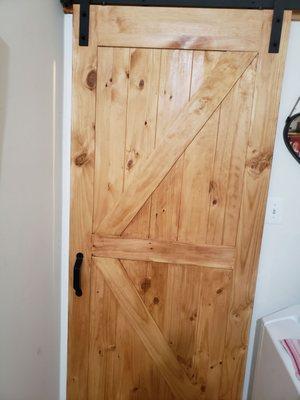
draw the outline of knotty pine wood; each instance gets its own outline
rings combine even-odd
[[[144,7],[93,6],[97,8],[98,18],[100,22],[97,32],[99,46],[113,46],[151,48],[210,50],[253,51],[257,51],[260,49],[263,15],[255,10],[230,10],[198,8],[183,8],[147,7],[145,12]]]
[[[291,12],[285,12],[280,50],[279,54],[268,54],[270,28],[271,30],[272,13],[264,11],[265,19],[263,31],[260,55],[258,59],[253,108],[246,160],[246,168],[243,187],[242,204],[238,227],[237,244],[237,256],[233,278],[233,290],[228,321],[224,359],[224,368],[221,387],[220,399],[224,400],[239,399],[242,391],[248,340],[253,304],[258,262],[260,251],[269,181],[275,136],[282,81],[291,17]]]
[[[129,280],[125,270],[120,261],[111,259],[97,258],[94,261],[96,267],[100,269],[104,276],[107,284],[115,296],[136,333],[138,335],[173,392],[178,399],[187,400],[196,400],[198,397],[198,392],[195,386],[192,385],[168,344],[165,338],[156,324],[144,303],[138,294],[132,282]]]
[[[206,267],[232,269],[235,261],[235,251],[234,247],[218,246],[199,246],[177,242],[171,242],[148,239],[129,239],[114,237],[100,237],[94,236],[93,245],[94,243],[93,256],[98,257],[114,258],[141,261],[151,261],[163,263],[170,263],[190,265],[196,265]]]
[[[259,46],[254,36],[248,41],[249,35],[237,22],[238,10],[227,10],[221,25],[225,29],[217,35],[214,18],[223,18],[214,10],[206,10],[207,30],[195,26],[196,14],[177,9],[176,21],[172,20],[173,12],[160,11],[141,28],[141,22],[154,15],[154,10],[134,8],[135,22],[130,17],[129,7],[111,7],[91,6],[91,45],[74,62],[74,87],[78,92],[73,101],[73,127],[74,147],[72,171],[73,177],[71,223],[72,230],[70,266],[71,274],[76,251],[85,251],[90,262],[92,252],[92,233],[97,233],[103,221],[138,178],[151,158],[164,142],[168,122],[189,109],[185,104],[199,91],[220,94],[216,86],[223,78],[229,87],[206,116],[206,123],[170,165],[150,191],[151,196],[136,209],[120,232],[123,240],[145,240],[180,241],[195,246],[217,245],[224,249],[235,246],[238,256],[233,270],[199,266],[95,257],[91,269],[89,261],[83,268],[83,298],[75,298],[70,292],[68,399],[103,399],[174,400],[183,396],[180,381],[190,397],[209,400],[240,399],[249,326],[270,164],[270,148],[273,144],[288,21],[284,28],[282,54],[267,56],[272,11],[252,11],[251,16],[263,30],[259,35]],[[213,51],[193,51],[186,48],[206,49],[206,45],[214,50],[245,49],[238,61],[236,53]],[[168,364],[157,357],[157,350],[162,343]],[[151,326],[150,335],[143,332],[142,314]],[[113,220],[107,220],[104,235],[111,236]],[[164,166],[166,158],[173,150],[169,146],[158,164]],[[241,68],[235,79],[227,77],[232,69]],[[236,36],[240,41],[230,39],[232,31],[239,26],[240,30]],[[161,30],[173,32],[171,40],[160,34]],[[134,44],[147,42],[147,48],[137,49]],[[94,123],[96,127],[95,153],[93,147]],[[248,55],[250,60],[243,66],[238,65]],[[213,235],[207,233],[213,220]],[[74,35],[79,30],[75,17]],[[125,41],[132,41],[128,48],[124,48]],[[112,31],[103,32],[110,23]],[[158,48],[150,49],[151,44],[156,43]],[[210,31],[214,36],[204,39]],[[116,47],[109,49],[110,40]],[[97,68],[97,88],[94,72]],[[186,50],[173,49],[174,45]],[[89,291],[91,300],[84,294]],[[259,53],[249,53],[255,48]],[[122,32],[116,33],[121,24]]]
[[[156,148],[144,162],[142,172],[137,171],[134,175],[134,178],[117,200],[112,208],[95,228],[95,232],[101,235],[116,235],[121,234],[172,167],[177,160],[183,153],[236,82],[251,63],[255,57],[255,53],[223,53],[213,71],[205,80],[201,87],[201,91],[195,93],[191,99],[184,107],[177,117],[166,126],[164,136]],[[98,189],[97,187],[98,179],[96,179],[96,194]]]
[[[91,243],[94,181],[93,183],[94,169],[95,105],[96,98],[95,94],[97,75],[97,48],[91,36],[91,43],[89,47],[80,47],[78,43],[79,21],[78,12],[74,14],[73,39],[73,65],[72,118],[71,153],[71,195],[70,218],[69,283],[69,314],[68,337],[68,366],[67,399],[72,400],[87,400],[89,330],[90,308],[90,279]],[[73,269],[77,252],[83,252],[84,258],[81,273],[82,297],[76,297],[73,288]],[[91,25],[95,24],[95,10],[91,10]]]

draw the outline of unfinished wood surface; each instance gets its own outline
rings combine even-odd
[[[120,261],[111,259],[100,258],[94,259],[94,263],[96,267],[100,269],[105,278],[105,280],[122,308],[130,324],[140,338],[150,355],[173,392],[178,399],[187,400],[196,400],[199,394],[197,388],[194,387],[186,375],[168,344],[135,288],[131,281],[129,280],[125,270]]]
[[[93,256],[98,257],[105,257],[132,260],[139,260],[190,265],[196,265],[205,267],[209,267],[230,269],[233,267],[235,259],[235,248],[226,246],[198,246],[184,243],[161,241],[150,239],[131,239],[107,237],[99,237],[95,236],[93,242],[94,243]]]
[[[255,10],[225,10],[219,9],[147,7],[147,12],[141,7],[91,6],[97,8],[99,25],[96,33],[98,37],[98,45],[105,46],[184,49],[209,50],[256,51],[260,48],[263,15]]]
[[[175,400],[179,399],[240,400],[253,297],[280,87],[290,14],[286,14],[280,55],[267,53],[272,19],[272,11],[166,9],[162,8],[91,6],[92,13],[89,48],[75,49],[74,78],[72,170],[74,178],[72,193],[70,272],[77,251],[83,251],[86,259],[82,272],[83,297],[75,298],[70,284],[70,314],[68,388],[68,399],[109,400]],[[75,28],[78,33],[78,8],[75,4]]]
[[[185,150],[240,77],[256,56],[252,53],[224,53],[211,73],[205,80],[201,87],[201,91],[197,92],[183,108],[175,120],[170,123],[166,128],[166,133],[164,138],[143,164],[143,168],[141,173],[137,172],[132,180],[132,182],[122,194],[116,202],[113,208],[95,228],[95,232],[101,235],[106,234],[110,234],[114,235],[121,234],[177,160]]]
[[[69,296],[68,356],[68,368],[67,399],[72,400],[87,400],[88,362],[89,334],[90,280],[91,245],[93,202],[94,149],[95,123],[95,95],[97,79],[97,49],[91,37],[91,45],[87,47],[79,47],[78,42],[79,23],[78,14],[74,14],[73,51],[72,129],[71,162],[71,196],[70,221]],[[83,294],[80,298],[75,295],[72,284],[73,270],[77,252],[83,252],[84,258],[81,273],[81,282]],[[91,28],[95,23],[95,10],[91,11]]]

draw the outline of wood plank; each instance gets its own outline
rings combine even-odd
[[[126,130],[128,79],[127,74],[129,67],[129,49],[122,49],[98,48],[98,75],[96,113],[95,173],[94,183],[94,217],[101,220],[121,194],[123,189],[124,163],[124,153]],[[105,396],[114,396],[114,388],[106,378],[105,371],[113,376],[118,376],[119,366],[118,360],[114,351],[108,350],[116,347],[116,328],[109,324],[110,319],[117,319],[118,307],[109,289],[103,281],[102,275],[93,268],[91,272],[92,292],[90,310],[91,315],[90,330],[89,379],[88,386],[89,399],[105,398]]]
[[[113,237],[104,237],[94,236],[94,241],[93,256],[98,257],[120,258],[120,259],[148,261],[167,263],[182,264],[218,268],[232,269],[235,261],[235,251],[234,247],[224,246],[200,246],[177,242],[170,242],[151,239],[132,239]]]
[[[209,206],[209,189],[214,159],[215,147],[219,123],[219,107],[205,125],[202,130],[187,149],[184,154],[184,165],[181,196],[180,219],[179,223],[178,238],[179,241],[197,244],[202,244],[206,243],[206,236]],[[219,52],[196,52],[195,50],[194,55],[191,88],[191,96],[200,89],[205,77],[210,74],[217,63],[221,55]]]
[[[128,84],[128,77],[130,54],[130,50],[121,48],[104,48],[98,47],[98,77],[96,110],[97,114],[96,121],[95,167],[94,208],[94,221],[101,221],[111,209],[113,205],[119,198],[123,190],[124,174],[124,152],[126,136],[127,112]]]
[[[91,35],[91,43],[89,47],[80,47],[78,43],[79,23],[78,13],[79,9],[75,6],[73,36],[73,79],[72,102],[72,133],[71,164],[71,195],[70,218],[70,253],[69,276],[73,277],[73,268],[77,252],[83,252],[84,258],[81,274],[81,282],[83,294],[80,298],[75,295],[72,285],[72,278],[69,279],[69,315],[68,338],[68,365],[67,396],[68,400],[86,400],[88,396],[87,386],[88,374],[89,321],[91,244],[93,199],[95,112],[97,73],[97,48]],[[95,26],[96,20],[95,10],[92,10],[90,18],[91,26]]]
[[[210,177],[209,190],[209,204],[210,204],[207,227],[206,243],[213,245],[220,245],[224,243],[234,246],[235,245],[238,222],[239,217],[243,184],[246,154],[247,148],[252,107],[256,68],[256,60],[254,60],[220,106],[220,116],[218,130],[218,135],[213,166],[213,172]],[[230,119],[227,115],[231,115]]]
[[[159,98],[157,113],[156,146],[163,140],[166,133],[165,127],[176,118],[190,98],[190,84],[193,61],[193,51],[162,50],[161,71],[160,77]],[[175,331],[179,335],[178,324],[182,328],[185,323],[184,317],[177,314],[177,318],[172,318],[176,306],[173,300],[177,297],[175,293],[178,281],[182,282],[185,267],[172,264],[165,264],[149,263],[148,274],[151,285],[145,296],[145,300],[153,317],[158,324],[163,334],[168,340],[169,344],[173,342],[174,349],[178,350],[175,339]],[[168,241],[177,240],[180,209],[180,196],[182,185],[183,159],[182,155],[154,192],[151,198],[152,205],[151,209],[150,232],[149,237]],[[157,388],[157,398],[162,398],[166,400],[173,400],[172,393],[168,393],[163,380],[159,378]],[[186,336],[187,329],[180,333],[189,341],[190,335]],[[183,349],[181,344],[180,349],[182,355]],[[190,278],[195,277],[192,273]],[[189,312],[187,307],[185,312]],[[191,272],[192,267],[188,268]]]
[[[197,350],[192,362],[191,372],[194,376],[194,380],[201,384],[203,399],[210,400],[219,400],[219,393],[222,374],[223,356],[226,337],[226,330],[228,314],[228,310],[230,305],[232,282],[232,271],[228,271],[212,269],[203,269],[201,290],[199,300],[199,318],[196,319],[196,336]]]
[[[248,148],[247,152],[246,169],[242,199],[242,205],[237,238],[237,257],[234,270],[233,293],[228,321],[220,397],[221,400],[240,400],[243,383],[249,331],[252,311],[258,261],[261,243],[269,178],[279,104],[284,63],[286,53],[291,16],[291,12],[285,12],[280,51],[280,54],[269,54],[268,50],[272,13],[265,11],[265,23],[262,38],[262,45],[257,70],[258,78],[255,85],[254,104]]]
[[[263,12],[256,10],[224,10],[220,9],[147,7],[147,13],[142,7],[92,6],[97,9],[99,24],[97,32],[98,38],[98,45],[111,46],[156,48],[210,50],[256,51],[260,48],[262,20]]]
[[[171,389],[176,398],[184,400],[196,400],[199,396],[198,390],[192,385],[168,344],[139,295],[119,260],[100,258],[94,258],[94,263],[95,267],[100,269],[107,283],[123,310],[126,316],[128,321],[139,337]]]
[[[210,75],[206,78],[201,87],[201,91],[196,93],[186,105],[176,118],[166,129],[167,132],[164,138],[144,163],[142,173],[135,174],[132,182],[123,193],[112,209],[98,225],[94,232],[105,236],[106,234],[116,235],[121,234],[174,164],[198,133],[211,115],[216,109],[238,79],[255,57],[255,53],[224,53]]]
[[[104,399],[111,399],[116,398],[116,393],[120,389],[116,382],[120,382],[119,377],[120,370],[119,353],[119,349],[117,349],[117,333],[115,325],[111,322],[116,320],[119,311],[119,307],[117,301],[107,285],[103,276],[99,270],[92,268],[91,291],[90,322],[89,362],[88,377],[88,395],[87,399],[91,400]]]
[[[166,127],[178,114],[189,100],[190,96],[190,86],[191,72],[193,60],[193,51],[163,50],[162,53],[159,96],[157,111],[156,146],[163,140],[166,133]],[[152,198],[150,229],[150,236],[157,239],[176,240],[178,235],[178,227],[180,203],[180,195],[182,186],[183,156],[181,156],[174,166],[153,193]]]
[[[130,62],[128,104],[126,137],[124,189],[129,185],[133,172],[140,168],[143,161],[147,159],[155,147],[156,129],[156,121],[158,94],[160,76],[161,50],[151,49],[131,49]],[[125,237],[149,237],[149,221],[151,210],[151,199],[149,199],[122,234]]]
[[[130,53],[129,88],[128,97],[125,156],[125,163],[124,190],[129,185],[133,172],[139,169],[142,163],[154,149],[156,133],[156,119],[160,74],[161,50],[153,49],[141,49],[131,48]],[[126,314],[120,309],[116,320],[117,342],[118,349],[122,349],[119,361],[121,368],[119,376],[115,378],[123,383],[116,398],[126,396],[133,399],[144,398],[150,400],[155,397],[157,390],[157,382],[162,380],[162,385],[168,393],[170,390],[139,338],[128,323]],[[122,260],[123,266],[139,294],[143,300],[148,287],[148,273],[149,263],[145,261]],[[149,223],[151,211],[151,199],[149,199],[122,234],[123,237],[136,238],[147,238],[149,234]]]

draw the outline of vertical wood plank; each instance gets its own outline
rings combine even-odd
[[[207,229],[207,234],[206,243],[209,244],[219,245],[225,242],[226,244],[235,245],[236,235],[240,208],[243,183],[246,154],[252,108],[254,84],[256,69],[256,61],[255,59],[221,104],[217,143],[215,151],[214,167],[209,189],[210,195],[210,205]]]
[[[213,166],[216,141],[219,123],[219,109],[217,109],[213,115],[202,129],[201,133],[197,136],[185,152],[184,157],[183,184],[182,182],[181,201],[180,216],[178,236],[179,241],[188,242],[196,244],[202,244],[206,242],[206,238],[209,204],[209,187]],[[191,96],[200,88],[205,76],[210,74],[220,57],[220,53],[216,52],[203,52],[195,51],[194,55],[192,76],[191,89]]]
[[[160,143],[164,135],[165,127],[175,118],[189,98],[190,94],[190,84],[193,56],[193,51],[163,50],[161,61],[160,82],[157,114],[156,145]],[[182,156],[158,187],[152,196],[152,201],[150,227],[150,237],[173,240],[177,240],[179,215],[183,160]],[[171,265],[167,265],[163,267],[159,264],[151,263],[148,269],[148,274],[151,279],[152,287],[148,292],[145,301],[166,338],[168,338],[170,344],[170,324],[174,294],[170,285],[169,278],[169,274],[173,275],[175,266]],[[162,378],[158,376],[157,396],[166,400],[173,400],[173,395]]]
[[[124,154],[126,134],[129,62],[130,50],[121,48],[108,48],[98,47],[98,74],[96,114],[95,173],[94,196],[94,222],[102,219],[122,192],[124,181]],[[91,270],[92,291],[90,310],[91,317],[90,326],[89,384],[89,400],[101,398],[114,398],[118,390],[122,390],[119,386],[111,383],[119,378],[121,367],[118,357],[116,327],[111,321],[116,320],[119,312],[118,306],[111,292],[103,280],[102,274],[94,268]]]
[[[96,123],[95,168],[94,211],[94,221],[101,221],[114,203],[119,197],[123,190],[124,174],[124,152],[126,136],[127,108],[128,87],[129,61],[129,49],[117,48],[100,48],[98,50],[98,78],[97,101],[96,109],[97,113]]]
[[[129,87],[127,113],[127,127],[125,153],[125,164],[124,189],[129,185],[133,172],[140,168],[142,161],[146,159],[155,147],[156,118],[160,72],[161,50],[149,49],[130,49]],[[128,325],[128,319],[119,311],[116,322],[117,332],[120,332],[117,339],[117,346],[121,349],[123,354],[119,361],[122,369],[118,378],[122,383],[122,388],[119,397],[126,393],[129,398],[143,398],[151,400],[155,394],[156,382],[160,374],[150,358],[136,333]],[[148,263],[143,261],[139,262],[122,260],[123,267],[143,300],[151,282],[148,276]],[[151,200],[150,198],[121,235],[125,237],[136,238],[149,237],[149,228]]]
[[[156,118],[160,70],[161,54],[161,50],[131,49],[130,53],[129,92],[128,96],[127,127],[125,158],[125,170],[124,189],[128,186],[131,180],[132,174],[136,169],[140,168],[142,161],[146,159],[154,148],[155,144]],[[138,238],[149,236],[149,225],[151,202],[150,198],[121,235],[125,237]]]
[[[94,42],[96,36],[90,35],[90,47],[82,47],[78,46],[79,18],[79,7],[74,5],[73,48],[73,77],[72,116],[71,177],[70,239],[69,294],[68,356],[67,399],[72,400],[86,400],[88,395],[87,391],[88,369],[89,334],[90,277],[93,194],[94,159],[95,97],[97,77],[97,48]],[[81,252],[85,255],[82,267],[81,282],[83,293],[83,297],[76,297],[72,286],[73,268],[77,252]],[[92,9],[90,17],[91,31],[96,30],[96,21],[95,10]]]
[[[203,398],[207,400],[219,400],[219,391],[222,371],[223,357],[226,335],[226,331],[228,312],[231,296],[232,276],[232,272],[215,269],[210,270],[203,267],[203,275],[199,301],[199,318],[196,319],[196,338],[195,342],[196,348],[193,359],[192,366],[193,379],[200,384]]]
[[[271,163],[282,79],[291,16],[291,12],[285,12],[280,51],[280,54],[269,54],[268,50],[272,13],[265,10],[265,21],[262,36],[262,47],[259,55],[254,97],[254,107],[252,117],[250,135],[247,153],[246,169],[242,199],[242,205],[237,238],[237,259],[234,271],[233,291],[228,322],[220,399],[225,400],[234,400],[240,399],[243,383],[249,330],[252,311],[255,285],[257,273],[257,266],[260,250]]]
[[[190,91],[190,84],[193,56],[193,51],[167,50],[162,50],[159,98],[157,116],[156,145],[163,139],[166,127],[178,114],[189,99]],[[150,230],[150,237],[173,240],[177,239],[179,214],[183,159],[181,156],[174,166],[152,195],[152,202]]]

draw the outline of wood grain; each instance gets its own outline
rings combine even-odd
[[[252,61],[255,56],[253,53],[224,53],[210,75],[203,84],[200,92],[195,94],[182,110],[177,117],[166,129],[167,133],[164,136],[164,138],[143,164],[143,172],[135,174],[133,181],[122,194],[112,209],[95,229],[95,232],[101,235],[105,235],[109,234],[114,235],[121,234],[177,160],[185,150],[229,91]]]
[[[256,61],[255,59],[220,106],[220,110],[217,141],[214,155],[213,170],[210,176],[209,189],[209,210],[207,220],[206,243],[209,244],[220,245],[225,243],[229,245],[235,245],[241,200],[245,166],[245,162],[248,140],[250,123],[252,108],[256,69]],[[230,113],[231,118],[227,118]]]
[[[264,28],[260,54],[258,61],[253,110],[247,154],[241,212],[238,228],[237,245],[237,258],[234,272],[233,293],[228,321],[220,397],[223,400],[240,399],[243,383],[249,331],[252,311],[258,261],[262,236],[269,179],[276,127],[276,123],[280,97],[281,85],[291,17],[291,12],[285,12],[280,52],[279,54],[268,54],[270,28],[272,17],[272,13],[266,11]]]
[[[219,106],[200,132],[186,150],[184,154],[184,163],[180,204],[180,218],[178,230],[178,240],[198,244],[205,244],[208,220],[209,202],[209,190],[215,155],[215,149],[219,126],[219,117],[220,111]],[[193,65],[193,69],[191,77],[191,96],[201,89],[205,77],[210,75],[220,59],[221,52],[194,52]]]
[[[91,6],[90,47],[78,48],[78,6],[74,6],[74,73],[72,145],[72,169],[68,383],[68,399],[174,400],[179,399],[240,400],[261,235],[284,58],[290,14],[286,12],[281,53],[273,56],[267,53],[272,17],[272,11],[244,10],[203,10],[130,7]],[[75,297],[71,286],[73,263],[78,250],[85,254],[82,275],[83,297]]]
[[[127,111],[128,83],[127,75],[129,68],[129,61],[130,53],[129,49],[98,48],[98,50],[98,71],[97,102],[96,106],[97,120],[96,126],[95,165],[94,214],[94,222],[104,219],[114,204],[120,197],[123,190],[124,160],[124,149],[126,137]]]
[[[77,11],[74,15],[73,46],[73,70],[72,123],[71,168],[71,195],[70,218],[70,235],[69,296],[68,356],[68,368],[67,399],[72,400],[87,400],[88,363],[89,336],[90,278],[91,244],[93,204],[93,189],[94,163],[95,109],[97,74],[97,50],[92,38],[90,47],[79,47],[78,42],[79,23],[78,14],[78,7],[75,7]],[[83,296],[79,298],[75,294],[72,286],[73,268],[77,252],[82,252],[84,256],[81,275],[81,281]],[[96,25],[95,10],[91,11],[91,27]]]
[[[167,133],[166,128],[170,122],[175,119],[189,99],[190,95],[190,83],[193,58],[193,51],[164,50],[162,54],[160,73],[160,79],[159,96],[157,108],[156,139],[156,148],[163,141]],[[150,237],[161,239],[176,240],[177,236],[180,202],[180,196],[182,183],[183,161],[183,156],[181,156],[167,175],[154,192],[151,199]]]
[[[182,49],[209,50],[254,51],[259,50],[261,41],[262,13],[252,10],[224,10],[220,9],[147,7],[146,11],[141,7],[93,6],[97,8],[99,24],[97,32],[99,46],[107,46]]]
[[[98,257],[105,257],[132,260],[139,260],[190,265],[195,265],[207,267],[231,269],[235,261],[235,251],[234,247],[218,246],[199,246],[177,242],[171,242],[148,239],[129,239],[114,237],[102,237],[94,236],[94,243],[93,256]]]
[[[125,313],[128,320],[132,327],[138,335],[173,392],[178,399],[187,400],[196,400],[199,394],[197,389],[192,385],[168,344],[139,295],[134,286],[129,279],[121,263],[117,260],[101,258],[94,258],[94,263],[96,267],[100,269],[108,285]]]

